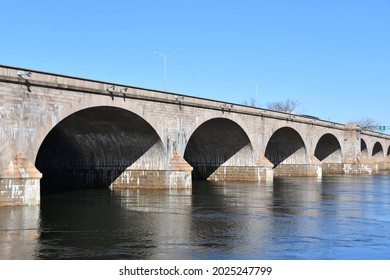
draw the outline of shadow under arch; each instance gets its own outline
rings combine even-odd
[[[386,156],[389,157],[390,155],[390,147],[389,145]]]
[[[339,142],[335,136],[333,134],[327,133],[322,136],[319,140],[316,146],[314,155],[318,160],[322,162],[341,163],[342,161],[342,155],[341,146]]]
[[[303,140],[299,133],[295,129],[288,127],[282,127],[275,132],[271,137],[266,147],[265,156],[274,166],[274,170],[281,164],[306,164],[306,148]]]
[[[384,159],[384,151],[382,145],[378,142],[376,142],[373,148],[372,154],[373,158],[375,158],[378,162],[382,162]]]
[[[361,138],[360,151],[361,153],[364,158],[368,158],[369,154],[368,152],[368,148],[366,142],[362,139]]]
[[[124,109],[106,106],[100,106],[81,110],[70,115],[55,126],[46,136],[39,149],[36,160],[36,166],[43,175],[41,182],[41,194],[82,188],[101,187],[107,187],[126,169],[152,148],[156,158],[162,158],[165,151],[161,140],[156,132],[149,123],[139,116]]]
[[[238,124],[231,120],[223,118],[215,118],[205,122],[199,126],[191,136],[185,149],[184,158],[193,168],[192,175],[192,180],[206,180],[224,163],[230,166],[239,165],[250,165],[253,160],[253,149],[249,138],[243,129]],[[239,158],[234,157],[239,154]]]

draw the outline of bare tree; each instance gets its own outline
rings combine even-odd
[[[243,103],[244,105],[248,106],[257,107],[255,98],[251,97],[248,102],[246,99]]]
[[[293,113],[296,108],[299,104],[299,102],[295,100],[289,99],[285,100],[287,101],[283,101],[268,103],[267,105],[268,109],[274,110],[277,111],[285,112],[289,113]]]
[[[367,117],[356,121],[354,122],[357,124],[363,129],[370,130],[377,130],[379,125],[378,122],[371,118]]]

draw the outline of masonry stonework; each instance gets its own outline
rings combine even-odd
[[[40,193],[83,187],[109,187],[113,189],[134,188],[148,188],[191,189],[193,179],[218,180],[270,181],[275,176],[309,176],[320,177],[329,173],[365,174],[390,169],[390,135],[361,130],[358,126],[341,124],[219,101],[116,84],[0,65],[0,205],[24,205],[39,204]],[[20,75],[27,71],[32,73],[28,76]]]

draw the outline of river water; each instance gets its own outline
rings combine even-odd
[[[194,182],[192,190],[126,190],[92,189],[49,195],[42,198],[41,206],[27,207],[0,207],[0,259],[232,259],[390,259],[390,172],[376,175],[350,176],[346,175],[328,176],[321,178],[275,178],[272,183],[212,182]]]

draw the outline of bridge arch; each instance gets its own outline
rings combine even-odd
[[[265,156],[274,166],[274,171],[276,176],[281,175],[285,175],[282,170],[284,166],[288,166],[306,164],[308,160],[307,154],[307,150],[304,142],[300,134],[294,129],[290,127],[283,127],[275,131],[269,140],[266,147]]]
[[[378,162],[383,162],[384,160],[384,151],[382,145],[378,142],[377,141],[374,145],[372,153],[372,157]]]
[[[213,118],[202,123],[191,135],[185,149],[184,158],[193,168],[192,176],[193,180],[205,180],[210,178],[222,166],[227,167],[250,166],[254,164],[253,148],[250,139],[242,127],[232,120],[225,118]]]
[[[317,159],[322,162],[327,163],[341,163],[343,158],[341,146],[337,138],[333,134],[327,133],[326,132],[319,140],[316,146],[314,154]]]
[[[321,162],[322,174],[344,174],[343,163],[343,156],[341,144],[335,135],[330,133],[324,133],[318,141],[314,153],[315,158]]]
[[[0,67],[2,75],[0,98],[8,101],[0,107],[0,139],[0,205],[21,205],[38,203],[41,173],[35,168],[34,163],[43,171],[43,182],[53,179],[65,186],[77,184],[78,178],[94,187],[108,185],[126,165],[116,165],[125,155],[129,165],[114,183],[121,179],[124,185],[127,179],[144,180],[138,187],[149,187],[149,178],[158,178],[155,184],[162,183],[168,188],[191,187],[191,168],[183,159],[184,152],[192,164],[197,162],[198,157],[219,159],[208,163],[221,163],[217,170],[225,171],[226,176],[251,169],[258,180],[280,175],[282,166],[286,176],[313,176],[306,171],[315,171],[320,174],[324,165],[314,155],[318,144],[317,157],[326,159],[326,140],[319,140],[326,133],[332,133],[340,141],[343,155],[342,171],[346,173],[371,173],[390,165],[390,136],[361,130],[358,125],[352,124],[345,125],[278,112],[253,108],[216,100],[211,100],[135,87],[35,71],[30,80],[20,79],[18,72],[27,70],[13,67]],[[221,126],[229,129],[233,137],[219,127],[217,140],[225,147],[213,151],[213,140],[209,144],[202,135],[215,129],[218,118],[225,119]],[[84,112],[101,115],[97,124],[107,128],[99,134],[96,122],[87,125],[79,119]],[[380,167],[372,157],[374,149],[388,156]],[[120,129],[126,124],[144,128],[142,134]],[[205,143],[210,154],[202,152],[203,146],[198,149],[203,156],[196,155],[196,140]],[[224,162],[223,153],[233,147],[238,151]],[[70,173],[74,181],[60,180]],[[108,117],[114,120],[111,126],[104,122]],[[383,148],[373,148],[377,140]],[[104,108],[117,108],[108,110],[109,115],[104,115]],[[77,149],[81,145],[85,146],[84,153]],[[111,139],[105,142],[100,140],[104,136]],[[67,125],[71,126],[71,130],[66,130]],[[124,154],[117,152],[126,149]],[[197,172],[202,176],[207,173]],[[332,142],[332,137],[326,136]]]
[[[125,170],[130,166],[146,169],[163,169],[165,164],[164,160],[165,150],[161,140],[157,133],[148,122],[136,114],[124,109],[108,106],[98,106],[78,111],[68,116],[58,123],[47,135],[43,141],[37,153],[35,165],[43,175],[41,182],[41,193],[53,192],[85,187],[107,187]]]
[[[368,148],[366,142],[362,139],[361,138],[360,151],[361,153],[364,158],[368,158],[369,156]]]

